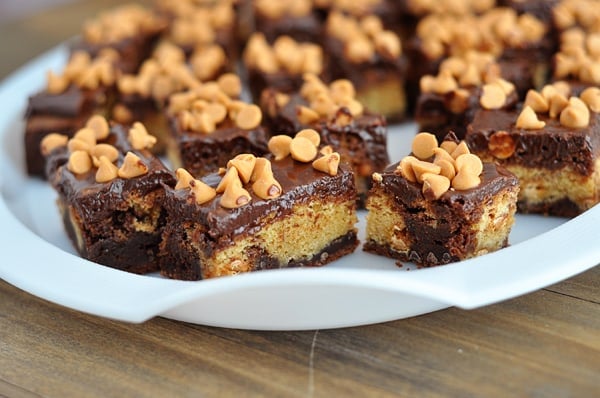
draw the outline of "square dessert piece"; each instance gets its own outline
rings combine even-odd
[[[121,75],[117,81],[117,97],[112,110],[112,118],[119,123],[130,125],[134,122],[138,121],[153,128],[153,133],[158,139],[158,144],[152,149],[156,153],[163,153],[169,133],[168,121],[165,112],[169,99],[172,94],[189,90],[201,86],[201,82],[210,78],[220,82],[221,86],[233,91],[228,94],[238,97],[242,89],[240,79],[236,75],[223,73],[228,69],[225,54],[219,46],[197,48],[193,54],[190,62],[186,61],[185,55],[182,49],[169,42],[163,41],[155,50],[152,57],[143,63],[138,73]]]
[[[168,28],[162,37],[182,48],[188,58],[194,52],[196,48],[217,45],[223,49],[227,58],[234,64],[238,57],[238,31],[235,11],[237,0],[209,1],[186,1],[156,0],[155,6],[159,14],[165,16],[169,22]]]
[[[67,64],[59,74],[49,71],[47,77],[47,85],[43,90],[30,97],[25,115],[25,131],[24,135],[26,168],[29,175],[43,177],[45,161],[40,151],[40,143],[45,136],[51,133],[57,133],[71,136],[82,127],[93,114],[108,115],[114,98],[114,88],[116,73],[113,65],[118,57],[113,51],[103,51],[93,60],[86,52],[76,52],[72,54]]]
[[[288,36],[277,37],[271,45],[262,33],[253,33],[248,40],[243,56],[243,62],[247,72],[249,89],[254,100],[259,101],[263,89],[270,88],[283,93],[292,93],[298,91],[303,83],[303,75],[309,73],[321,76],[324,71],[323,51],[320,45],[308,42],[299,42]]]
[[[58,195],[57,203],[68,235],[80,255],[88,260],[120,270],[141,274],[158,271],[158,250],[166,217],[161,204],[164,197],[164,186],[175,186],[175,177],[160,161],[146,149],[156,141],[141,124],[137,124],[128,131],[121,125],[112,125],[111,130],[88,127],[80,130],[67,142],[68,160],[57,168],[51,182]],[[127,147],[131,148],[126,153],[122,150]]]
[[[182,167],[197,177],[213,172],[227,163],[233,157],[242,153],[250,153],[259,156],[267,152],[268,133],[261,127],[262,117],[262,110],[256,105],[233,99],[225,93],[230,92],[234,89],[228,86],[229,80],[220,80],[216,82],[208,82],[192,90],[171,95],[167,112],[171,132],[167,144],[167,154],[172,166],[176,168]]]
[[[494,58],[489,54],[471,52],[462,57],[450,57],[441,64],[440,71],[437,76],[427,75],[421,78],[421,86],[415,112],[415,118],[420,130],[433,133],[440,142],[451,130],[460,139],[464,138],[467,126],[472,119],[475,112],[478,108],[491,109],[513,109],[519,99],[513,84],[501,78],[499,65],[494,62]]]
[[[520,185],[519,211],[569,217],[575,216],[590,208],[600,201],[600,94],[599,88],[589,88],[583,91],[579,97],[571,96],[568,85],[563,84],[547,85],[539,92],[531,90],[520,108],[512,111],[502,110],[479,110],[469,126],[465,139],[472,151],[485,160],[499,163],[518,176]]]
[[[404,261],[413,262],[420,266],[431,266],[445,264],[477,256],[503,248],[508,244],[508,236],[514,222],[517,196],[519,188],[517,178],[502,167],[491,163],[482,163],[478,157],[470,153],[464,141],[459,144],[450,140],[445,141],[438,147],[436,137],[428,133],[419,133],[413,141],[413,154],[390,166],[382,173],[375,173],[373,177],[374,183],[367,200],[367,224],[364,250]]]
[[[382,171],[389,163],[387,148],[387,121],[382,115],[370,112],[356,99],[354,87],[350,81],[342,79],[326,85],[314,75],[304,75],[304,83],[300,92],[289,95],[266,89],[261,99],[261,106],[266,119],[265,123],[272,135],[285,134],[292,136],[298,131],[309,127],[319,132],[323,144],[332,146],[342,157],[342,161],[349,163],[354,171],[357,189],[361,202],[371,184],[371,174],[376,171]]]
[[[74,51],[86,51],[93,57],[97,56],[102,50],[111,49],[120,55],[116,66],[118,70],[124,73],[135,73],[145,58],[149,56],[158,38],[165,30],[167,26],[167,21],[152,10],[136,4],[127,4],[102,12],[94,18],[86,21],[83,25],[81,38],[73,43],[72,47]]]
[[[239,155],[230,161],[227,169],[198,180],[182,169],[177,170],[178,184],[174,189],[167,186],[165,206],[168,213],[168,220],[162,244],[161,273],[167,277],[188,280],[204,279],[266,269],[321,266],[353,252],[357,246],[355,189],[351,168],[339,162],[339,153],[326,151],[318,155],[314,139],[319,137],[313,130],[310,134],[302,133],[295,138],[280,136],[271,144],[278,155],[258,158],[250,154]]]
[[[518,94],[523,96],[529,88],[538,87],[544,83],[549,71],[549,62],[555,46],[555,39],[548,34],[550,27],[542,21],[529,13],[519,14],[513,9],[502,7],[495,7],[479,15],[466,14],[462,15],[432,14],[421,19],[416,28],[416,33],[406,44],[406,52],[411,62],[407,77],[407,91],[412,104],[418,96],[419,89],[418,84],[421,77],[428,74],[435,75],[442,61],[449,56],[464,54],[472,50],[492,54],[500,65],[502,72],[501,77],[515,84]]]
[[[321,22],[317,12],[313,7],[313,0],[281,0],[277,1],[267,0],[253,0],[252,3],[254,22],[254,30],[263,34],[266,39],[269,43],[274,43],[277,38],[281,36],[287,36],[299,42],[308,42],[319,43],[321,36]]]
[[[326,20],[323,44],[327,58],[329,79],[349,79],[355,87],[357,99],[368,109],[376,113],[382,114],[389,121],[398,121],[404,118],[407,105],[404,90],[404,83],[408,64],[407,59],[403,53],[401,40],[397,34],[390,30],[385,30],[380,19],[374,15],[366,16],[360,19],[345,15],[339,12],[331,12]]]

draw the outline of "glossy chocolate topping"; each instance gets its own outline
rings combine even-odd
[[[438,209],[443,212],[451,211],[455,214],[468,214],[481,208],[481,204],[484,198],[488,198],[496,194],[508,186],[514,186],[518,185],[517,178],[511,173],[501,166],[490,163],[484,163],[483,167],[483,171],[480,176],[481,182],[477,187],[466,190],[449,190],[442,195],[439,199],[431,201],[433,208]],[[383,180],[381,184],[384,190],[390,193],[398,200],[404,204],[410,209],[415,207],[425,199],[422,190],[422,185],[418,183],[414,183],[407,180],[395,172],[399,163],[395,163],[387,167],[383,174],[382,172]]]
[[[520,111],[486,110],[479,110],[475,115],[473,121],[469,126],[465,140],[474,153],[489,153],[488,146],[491,136],[498,131],[507,131],[517,147],[510,158],[499,160],[503,164],[516,164],[528,167],[539,167],[554,170],[569,166],[573,167],[579,173],[583,175],[591,175],[594,171],[594,161],[600,154],[600,115],[590,111],[590,122],[588,126],[580,129],[572,129],[562,126],[557,119],[553,119],[545,115],[538,114],[538,118],[546,123],[545,128],[538,130],[528,130],[516,128],[515,123]]]
[[[236,235],[255,232],[262,227],[263,217],[274,212],[275,219],[291,213],[295,205],[308,203],[316,198],[339,202],[354,201],[356,194],[354,183],[353,174],[346,165],[340,164],[337,176],[332,176],[314,169],[310,163],[300,163],[288,157],[280,161],[272,161],[272,168],[274,177],[281,185],[283,192],[279,198],[265,200],[258,197],[253,193],[250,185],[245,186],[252,198],[250,203],[235,209],[226,209],[219,204],[221,195],[219,193],[213,200],[201,205],[197,205],[188,189],[175,190],[167,188],[166,192],[167,198],[165,206],[170,214],[178,214],[180,222],[193,221],[205,225],[211,239],[232,238]],[[212,174],[201,178],[208,184],[215,187],[222,178],[217,174]]]

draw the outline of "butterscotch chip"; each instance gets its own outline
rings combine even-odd
[[[257,105],[253,104],[248,105],[244,106],[236,113],[235,122],[238,127],[242,129],[247,130],[253,129],[259,126],[262,120],[262,113],[260,109]]]
[[[470,153],[470,151],[467,145],[464,141],[462,141],[456,145],[451,154],[451,156],[455,159],[461,155]]]
[[[444,149],[440,147],[438,147],[433,149],[434,157],[434,163],[441,160],[445,160],[451,163],[452,164],[454,164],[454,159],[447,150]]]
[[[236,98],[240,96],[242,90],[242,86],[240,78],[236,75],[232,73],[227,73],[222,75],[217,79],[217,83],[223,92],[229,96],[229,97]]]
[[[458,83],[454,77],[448,72],[442,71],[434,79],[432,83],[431,90],[432,91],[438,94],[444,94],[456,90],[458,87]]]
[[[126,124],[130,123],[133,119],[133,114],[129,108],[122,104],[115,104],[115,105],[112,110],[112,118],[116,121],[120,123]]]
[[[316,130],[312,129],[304,129],[296,133],[295,137],[303,137],[308,139],[317,148],[320,144],[321,139],[320,135]]]
[[[104,143],[100,143],[91,148],[90,154],[95,166],[98,160],[102,157],[106,157],[110,162],[114,162],[118,159],[119,153],[117,149],[112,145]]]
[[[480,175],[483,170],[483,165],[481,159],[477,155],[473,154],[465,154],[458,156],[455,160],[455,164],[457,172],[466,172],[476,176]]]
[[[457,190],[465,190],[474,188],[480,184],[481,180],[479,176],[476,176],[465,171],[461,172],[459,171],[453,179],[451,183],[452,187]]]
[[[301,136],[293,138],[290,144],[290,153],[293,159],[302,162],[310,162],[316,157],[317,153],[317,148],[310,139]]]
[[[55,149],[57,148],[66,146],[69,139],[68,136],[62,134],[56,133],[50,133],[43,138],[40,144],[40,151],[42,155],[46,156]]]
[[[347,108],[353,117],[360,116],[364,111],[364,107],[362,103],[355,99],[347,97],[340,100],[339,103],[342,106]]]
[[[580,95],[581,100],[583,100],[592,111],[597,113],[600,112],[600,88],[596,87],[587,87]]]
[[[53,94],[60,94],[64,92],[68,87],[70,83],[68,79],[64,76],[58,75],[51,71],[47,71],[47,88],[48,93]]]
[[[190,182],[194,180],[194,178],[186,169],[182,168],[178,168],[176,171],[176,178],[177,182],[175,188],[176,190],[188,188],[190,187]]]
[[[491,79],[490,83],[495,85],[501,88],[501,89],[507,97],[511,93],[516,90],[515,89],[515,85],[512,83],[504,79],[497,77],[492,79]]]
[[[372,174],[372,179],[374,182],[381,183],[383,180],[383,176],[379,173],[376,172]]]
[[[76,139],[81,140],[88,144],[91,147],[95,145],[96,143],[96,135],[95,131],[90,128],[86,127],[80,129],[74,134],[73,139]]]
[[[323,155],[328,155],[334,152],[332,146],[330,145],[324,145],[319,151],[320,154]]]
[[[568,99],[563,95],[557,92],[549,97],[549,115],[551,118],[555,118],[559,116],[563,110],[569,103]]]
[[[226,184],[224,188],[222,196],[220,200],[220,206],[231,209],[243,206],[251,201],[251,197],[247,190],[243,188],[241,180],[237,176],[237,172],[234,174],[229,171],[224,178],[228,175],[232,175],[232,177]],[[229,170],[236,170],[234,167]]]
[[[446,176],[430,173],[425,173],[422,177],[423,181],[423,185],[422,190],[424,195],[432,197],[434,199],[439,199],[450,187],[450,180]]]
[[[287,94],[278,92],[278,93],[275,94],[275,101],[277,105],[278,106],[282,108],[283,107],[289,102],[290,98],[291,97]]]
[[[332,176],[336,176],[337,174],[340,161],[340,155],[336,152],[332,152],[334,153],[327,154],[320,157],[313,161],[312,166],[316,169],[320,171],[324,172]]]
[[[299,122],[306,125],[311,124],[317,121],[320,117],[319,113],[312,109],[302,105],[296,106],[296,114]]]
[[[421,160],[431,158],[434,154],[434,149],[438,147],[438,143],[437,138],[433,134],[425,132],[421,132],[416,135],[413,139],[412,144],[412,152],[417,158]]]
[[[478,69],[475,64],[469,63],[466,68],[462,74],[460,74],[458,82],[462,86],[479,86],[481,83],[481,75]]]
[[[146,128],[143,124],[139,122],[135,122],[131,128],[128,133],[128,139],[133,148],[137,150],[152,148],[156,144],[157,140],[153,135],[149,134]]]
[[[232,159],[227,163],[227,167],[234,167],[238,170],[238,175],[243,183],[248,183],[252,175],[256,162],[256,157],[251,154],[239,154]]]
[[[121,166],[118,170],[118,176],[122,178],[127,179],[134,178],[146,174],[148,171],[148,166],[136,155],[132,152],[128,152],[125,157]]]
[[[283,191],[279,182],[275,180],[271,168],[271,164],[266,158],[260,158],[259,165],[256,176],[253,176],[253,180],[252,189],[255,194],[262,199],[271,199],[280,196]]]
[[[402,176],[407,180],[411,182],[416,182],[417,178],[412,166],[414,162],[418,161],[417,157],[411,156],[407,156],[402,158],[397,167],[395,172],[400,174]]]
[[[455,150],[458,145],[456,142],[448,140],[445,140],[447,141],[443,141],[440,145],[440,148],[444,149],[444,150],[450,154]]]
[[[545,122],[539,120],[536,114],[531,107],[527,106],[526,105],[518,117],[516,121],[516,127],[529,130],[541,129],[545,127]]]
[[[192,114],[191,125],[192,130],[200,132],[205,134],[209,134],[213,133],[216,129],[216,125],[215,121],[211,115],[207,113],[202,112],[197,114]]]
[[[212,103],[208,103],[203,110],[203,112],[210,116],[213,120],[216,125],[224,121],[228,114],[227,109],[224,105],[219,103],[214,102]]]
[[[285,135],[277,135],[270,138],[268,142],[268,148],[271,153],[275,156],[275,160],[280,160],[286,157],[290,154],[290,145],[292,141],[292,137]]]
[[[357,63],[367,62],[371,59],[375,52],[374,45],[370,41],[365,38],[358,38],[358,37],[353,40],[348,41],[345,43],[344,50],[346,56],[350,62]]]
[[[240,181],[240,185],[241,184],[241,180],[239,178],[238,172],[236,168],[232,167],[227,169],[223,177],[219,183],[216,188],[216,193],[221,193],[225,191],[226,186],[231,184],[232,182],[236,180]]]
[[[438,173],[442,176],[445,176],[447,179],[452,180],[456,174],[455,166],[454,166],[453,162],[446,159],[436,159],[435,161],[434,159],[434,164],[440,167],[440,173]]]
[[[338,101],[342,98],[354,98],[356,94],[355,88],[353,84],[350,80],[346,79],[338,79],[330,83],[329,88],[331,96],[334,100]]]
[[[94,115],[86,122],[86,126],[94,131],[97,140],[102,140],[108,137],[110,130],[108,122],[104,116],[98,115]]]
[[[216,195],[215,189],[211,187],[202,181],[197,179],[192,179],[189,183],[189,187],[194,196],[195,202],[200,205],[205,203],[213,199]]]
[[[429,162],[420,160],[416,160],[411,162],[411,166],[414,173],[417,181],[421,183],[424,182],[422,178],[424,174],[429,173],[436,174],[440,174],[441,170],[440,166]]]
[[[73,137],[74,138],[69,139],[67,145],[69,152],[82,151],[88,152],[91,150],[92,146],[86,141],[82,139]]]
[[[315,98],[311,100],[310,104],[310,108],[311,108],[320,115],[328,117],[333,114],[338,108],[331,97],[325,93],[319,93]]]
[[[482,107],[489,110],[492,109],[499,109],[505,104],[506,100],[506,95],[501,87],[495,84],[485,84],[482,88],[482,94],[480,98],[480,103]]]
[[[118,168],[110,159],[105,156],[100,156],[98,160],[98,168],[96,172],[95,178],[96,182],[101,183],[109,182],[117,178],[118,174]]]
[[[374,42],[376,51],[384,57],[390,59],[395,59],[399,57],[402,51],[401,43],[400,40],[396,34],[390,31],[382,31],[374,34]]]
[[[68,170],[75,174],[82,174],[86,173],[91,170],[92,166],[92,161],[87,151],[81,150],[75,150],[70,154],[67,166]]]
[[[561,125],[571,128],[582,128],[588,126],[590,117],[589,110],[585,104],[580,99],[572,96],[569,100],[569,104],[560,114],[560,121]]]
[[[507,131],[501,130],[496,132],[491,135],[488,144],[488,149],[493,156],[498,159],[506,159],[512,156],[516,149],[516,143]]]
[[[548,99],[538,92],[530,89],[527,93],[525,100],[524,105],[532,108],[536,112],[543,113],[548,112],[549,108],[549,103]]]

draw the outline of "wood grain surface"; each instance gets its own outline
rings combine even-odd
[[[157,318],[141,324],[127,324],[84,314],[43,301],[0,280],[0,397],[138,397],[197,396],[330,397],[335,396],[378,397],[395,396],[418,397],[589,397],[600,396],[600,266],[537,292],[483,308],[469,311],[452,308],[413,318],[363,327],[296,332],[264,332],[213,328]],[[0,79],[6,76],[28,60],[77,33],[85,18],[120,1],[81,1],[0,25]]]

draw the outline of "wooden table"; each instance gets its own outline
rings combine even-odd
[[[212,328],[157,318],[142,324],[129,324],[86,315],[40,300],[0,280],[0,396],[43,396],[54,397],[77,396],[288,396],[311,397],[348,396],[418,396],[585,397],[600,396],[600,266],[578,276],[528,295],[476,310],[467,311],[453,308],[413,318],[369,326],[342,329],[295,332],[262,332]],[[119,1],[84,1],[0,26],[0,79],[27,60],[78,32],[83,19]]]

